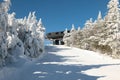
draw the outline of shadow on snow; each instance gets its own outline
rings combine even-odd
[[[26,69],[21,72],[20,75],[19,80],[96,80],[101,77],[105,77],[103,76],[90,76],[82,73],[81,71],[83,71],[95,68],[99,68],[104,66],[115,65],[120,65],[120,64],[111,64],[95,65],[81,65],[83,64],[77,65],[64,65],[56,64],[52,64],[52,62],[64,62],[65,60],[64,61],[64,56],[60,56],[53,54],[49,54],[52,52],[56,52],[61,50],[65,50],[69,48],[63,48],[59,49],[53,46],[52,45],[50,49],[50,47],[46,47],[47,50],[50,51],[44,58],[39,61],[38,61],[33,65],[31,66],[33,67],[30,66]],[[21,77],[25,75],[26,75],[25,77]],[[26,74],[27,71],[27,76]],[[17,78],[16,80],[18,80]]]

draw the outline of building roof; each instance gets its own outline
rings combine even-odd
[[[60,31],[59,32],[55,32],[47,33],[46,35],[48,40],[49,39],[62,39],[64,35],[64,31]],[[69,30],[68,32],[70,32]]]

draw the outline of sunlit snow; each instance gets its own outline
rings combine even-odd
[[[102,54],[90,51],[83,50],[75,48],[72,48],[64,46],[46,46],[46,52],[47,54],[41,59],[39,59],[31,61],[25,61],[25,63],[19,64],[21,63],[15,63],[10,67],[4,67],[0,72],[0,80],[116,80],[120,79],[120,75],[119,77],[120,71],[120,60],[118,59],[112,59],[112,58]],[[19,65],[20,64],[20,66],[16,66]]]

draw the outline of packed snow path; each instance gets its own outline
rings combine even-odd
[[[109,57],[104,56],[106,55],[101,55],[97,53],[91,52],[93,51],[88,51],[75,48],[71,48],[63,46],[47,46],[46,49],[47,53],[42,59],[35,61],[29,62],[31,63],[25,63],[24,65],[17,67],[19,66],[14,67],[10,67],[10,69],[8,68],[6,68],[2,70],[4,74],[3,76],[1,72],[0,73],[1,76],[0,80],[120,80],[120,75],[119,77],[120,71],[120,60],[114,60]],[[10,72],[11,70],[12,74],[10,74]],[[4,70],[6,71],[3,71]]]

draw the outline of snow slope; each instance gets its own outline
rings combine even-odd
[[[120,71],[120,60],[112,59],[111,58],[101,54],[90,51],[83,50],[75,48],[73,48],[62,46],[47,46],[46,48],[46,52],[47,54],[41,59],[30,61],[23,60],[21,61],[20,59],[20,62],[13,65],[10,65],[6,67],[1,70],[0,71],[0,80],[120,80],[120,75],[119,77]]]

